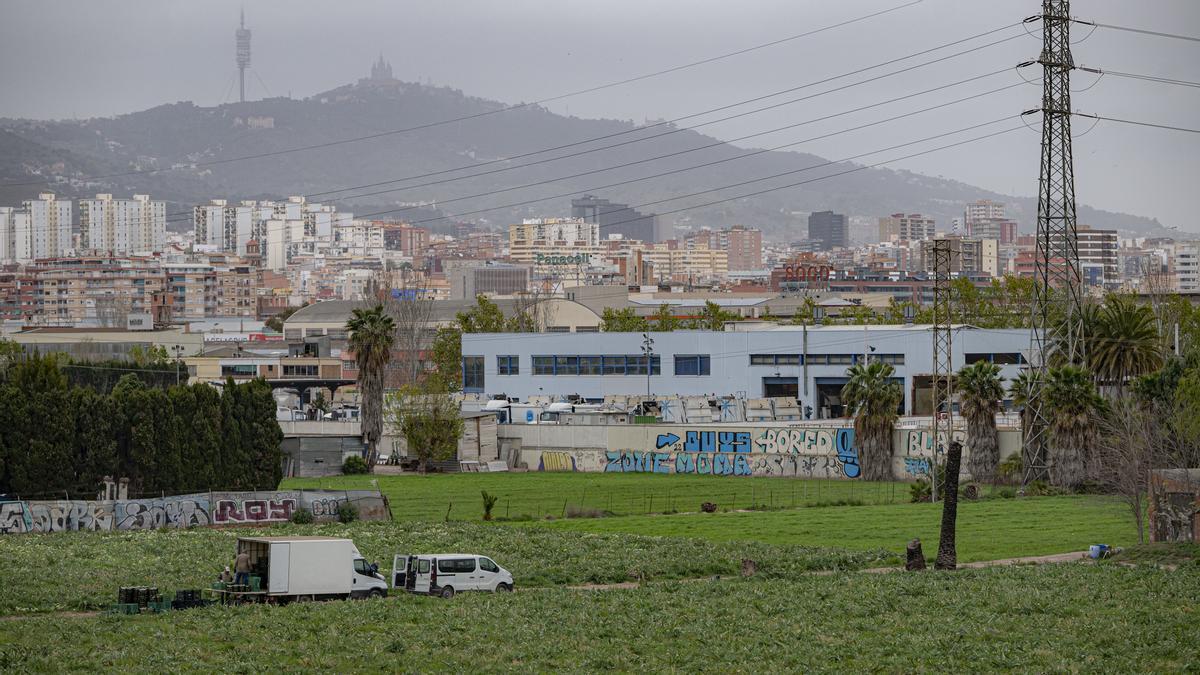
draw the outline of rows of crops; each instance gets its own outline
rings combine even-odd
[[[0,614],[100,608],[115,602],[117,587],[145,585],[167,590],[206,587],[232,559],[236,537],[261,534],[351,537],[365,557],[390,569],[393,554],[444,551],[478,551],[487,553],[513,572],[520,587],[578,583],[604,583],[643,579],[673,579],[738,574],[743,557],[755,560],[762,576],[787,578],[809,570],[853,569],[897,560],[894,555],[882,550],[853,552],[832,549],[747,542],[710,543],[702,540],[649,537],[626,534],[604,535],[458,523],[412,522],[398,523],[358,522],[349,524],[285,525],[263,529],[199,529],[101,533],[69,532],[60,534],[0,537],[0,589]]]
[[[800,575],[788,580],[738,580],[655,585],[630,590],[597,592],[551,589],[506,595],[461,596],[451,601],[413,597],[272,607],[212,608],[158,616],[82,618],[45,617],[8,621],[1,626],[0,668],[9,673],[36,670],[179,670],[259,672],[302,669],[330,671],[596,671],[600,670],[708,672],[853,671],[1186,671],[1200,664],[1194,608],[1200,605],[1200,569],[1173,571],[1072,564],[945,573]]]

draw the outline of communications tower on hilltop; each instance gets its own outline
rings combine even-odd
[[[245,27],[244,16],[244,8],[241,12],[240,27],[235,31],[236,49],[236,61],[239,71],[240,102],[245,102],[245,73],[250,64],[251,50],[250,52],[251,35],[251,31]]]

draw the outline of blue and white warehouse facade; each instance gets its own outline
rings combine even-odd
[[[650,332],[652,356],[648,368],[642,333],[545,333],[463,334],[462,341],[464,391],[525,401],[534,396],[563,397],[576,394],[584,400],[599,402],[609,395],[778,397],[794,398],[816,418],[841,417],[840,389],[846,381],[846,369],[866,358],[891,363],[904,391],[904,415],[929,414],[932,364],[932,334],[930,326],[766,326],[747,330]],[[953,332],[953,368],[984,359],[999,364],[1005,380],[1014,378],[1028,358],[1029,330],[983,329],[958,325]]]

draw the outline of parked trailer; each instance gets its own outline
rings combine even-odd
[[[294,600],[316,600],[383,597],[387,595],[387,581],[378,571],[378,565],[369,564],[350,539],[313,536],[299,537],[244,537],[238,539],[237,552],[249,553],[251,572],[262,579],[259,591],[244,594],[255,600],[274,602],[286,602]]]

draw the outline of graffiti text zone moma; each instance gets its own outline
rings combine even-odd
[[[604,452],[603,471],[613,473],[672,473],[729,476],[778,475],[857,478],[861,472],[853,428],[769,428],[753,430],[728,430],[686,429],[680,434],[672,432],[656,434],[650,447],[609,450]]]

